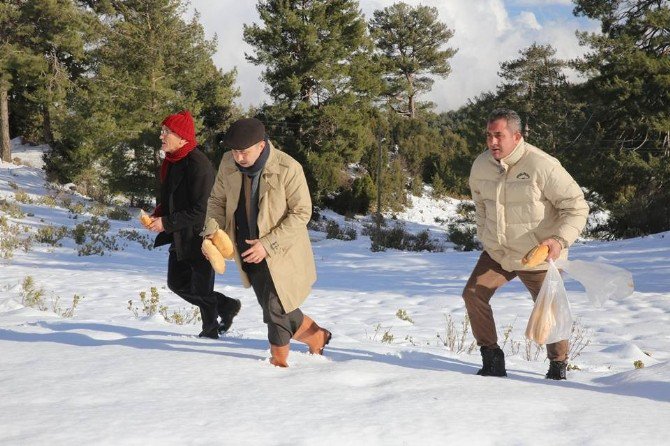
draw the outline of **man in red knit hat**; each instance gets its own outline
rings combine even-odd
[[[190,113],[185,110],[179,113],[166,117],[162,123],[160,138],[162,143],[161,150],[166,153],[160,170],[161,190],[161,201],[154,211],[149,229],[158,233],[155,242],[155,247],[170,244],[167,280],[168,288],[188,302],[199,307],[202,319],[202,330],[199,336],[217,339],[220,333],[229,330],[234,317],[239,311],[241,306],[240,301],[213,291],[215,275],[210,263],[200,251],[201,239],[199,235],[203,228],[208,198],[214,182],[215,172],[210,161],[197,147],[194,123]],[[217,317],[221,318],[220,324]]]

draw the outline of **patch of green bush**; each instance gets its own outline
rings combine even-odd
[[[444,251],[443,246],[434,240],[431,236],[429,230],[422,231],[415,235],[408,232],[402,223],[395,223],[394,227],[388,228],[381,226],[379,228],[375,225],[367,225],[364,230],[363,234],[370,236],[371,242],[371,250],[374,252],[384,251],[387,249],[397,249],[397,250],[418,252],[423,251],[436,252],[440,252]]]
[[[477,230],[476,226],[475,205],[471,202],[464,201],[458,204],[456,211],[459,216],[453,223],[448,225],[449,240],[455,245],[455,249],[461,251],[465,251],[482,250],[481,244],[476,237]]]
[[[356,229],[351,226],[345,225],[343,229],[337,222],[331,220],[327,222],[326,227],[326,239],[335,239],[349,241],[357,239],[357,233]]]
[[[50,225],[48,226],[44,226],[39,228],[35,236],[35,240],[39,243],[47,244],[53,246],[60,246],[60,240],[68,236],[69,231],[67,227],[64,226],[58,227]]]

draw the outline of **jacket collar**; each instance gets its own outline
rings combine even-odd
[[[279,176],[281,168],[277,154],[277,151],[270,141],[267,148],[270,152],[261,176],[261,180],[259,184],[259,192],[261,201],[268,189],[277,189],[279,186]]]
[[[270,141],[267,147],[270,152],[264,168],[263,170],[263,174],[267,173],[278,174],[280,170],[276,150],[273,145]],[[235,163],[231,153],[230,156],[232,162],[225,164],[224,170],[226,174],[232,174],[240,172]]]
[[[274,147],[272,143],[268,139],[268,148],[270,151],[264,170],[264,173],[277,174],[280,172],[280,168],[278,159],[277,155],[277,151]]]
[[[527,152],[526,143],[522,137],[518,144],[508,156],[498,161],[489,153],[489,160],[493,163],[502,171],[506,171],[510,167],[514,166],[523,156]]]
[[[277,151],[270,141],[266,149],[271,151],[270,152],[264,168],[261,174],[259,186],[259,193],[261,200],[268,188],[275,189],[279,187],[279,175],[281,171],[281,168]],[[224,172],[228,178],[234,181],[234,185],[241,184],[241,173],[235,164],[232,154],[230,154],[230,161],[224,165]]]
[[[500,160],[501,165],[507,168],[512,166],[516,164],[526,152],[526,145],[523,137],[519,142],[512,152],[506,157]]]

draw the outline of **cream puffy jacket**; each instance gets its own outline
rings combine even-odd
[[[507,271],[528,270],[521,262],[525,254],[540,242],[553,236],[558,236],[569,244],[562,249],[560,258],[567,258],[568,248],[578,237],[585,225],[588,214],[588,207],[581,189],[559,161],[537,148],[527,143],[522,139],[512,153],[498,162],[493,157],[488,150],[477,157],[473,164],[470,176],[470,187],[476,210],[477,235],[487,253]],[[549,264],[543,263],[530,270],[546,270]]]
[[[316,269],[306,223],[311,219],[312,207],[308,186],[301,165],[287,154],[276,149],[271,144],[266,148],[271,151],[259,179],[259,212],[257,221],[260,241],[268,253],[266,260],[279,298],[285,311],[289,312],[299,307],[307,297],[316,278]],[[231,152],[227,151],[223,156],[208,203],[206,222],[213,218],[232,240],[236,240],[234,215],[237,208],[242,184],[242,175],[236,166]],[[247,274],[242,270],[240,254],[235,245],[235,258],[244,286],[249,288],[250,284]],[[208,223],[207,234],[215,230]]]

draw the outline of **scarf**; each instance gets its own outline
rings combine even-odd
[[[194,141],[189,141],[183,146],[179,149],[171,153],[167,153],[162,163],[160,171],[160,179],[163,183],[167,177],[168,169],[170,164],[176,163],[184,158],[197,147],[197,143],[194,139]]]
[[[259,209],[259,193],[258,188],[260,175],[266,163],[270,153],[270,146],[269,141],[265,138],[265,147],[256,161],[251,167],[244,167],[236,163],[235,164],[238,169],[243,175],[243,184],[245,199],[245,206],[249,231],[250,239],[255,239],[258,237],[257,220]]]

